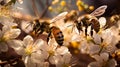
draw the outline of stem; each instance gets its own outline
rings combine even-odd
[[[44,16],[48,10],[48,7],[52,4],[49,4],[49,0],[46,0],[46,6],[41,15],[40,14],[40,18],[44,17]]]
[[[43,10],[45,7],[45,6],[41,0],[39,0],[40,2],[40,6]]]
[[[30,0],[32,1],[32,5],[34,12],[37,17],[39,17],[39,13],[35,4],[35,0]]]

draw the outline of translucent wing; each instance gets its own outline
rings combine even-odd
[[[91,13],[91,15],[96,16],[100,16],[105,13],[106,8],[107,10],[107,5],[104,5],[99,7]]]
[[[67,12],[63,12],[59,14],[50,21],[50,23],[56,22],[58,20],[65,18],[65,16],[69,13]]]

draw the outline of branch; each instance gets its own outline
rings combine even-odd
[[[35,0],[31,0],[33,9],[36,16],[39,17],[39,13],[35,4]]]
[[[51,4],[50,5],[49,0],[46,0],[46,6],[41,15],[40,14],[40,18],[44,17],[44,16],[48,10],[48,8]]]
[[[41,0],[39,0],[40,2],[40,4],[39,4],[42,9],[46,8],[45,7],[45,6]]]

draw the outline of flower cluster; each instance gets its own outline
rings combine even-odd
[[[82,54],[86,55],[93,59],[92,62],[90,59],[89,64],[87,61],[87,67],[119,67],[120,65],[119,60],[120,62],[120,17],[118,14],[116,17],[116,15],[109,18],[103,17],[96,18],[94,15],[95,19],[91,19],[92,18],[94,18],[89,15],[86,16],[88,17],[90,16],[89,20],[96,20],[100,23],[98,23],[99,28],[95,26],[93,30],[92,28],[93,28],[92,24],[96,24],[91,22],[91,24],[87,21],[89,23],[80,23],[82,24],[80,26],[77,24],[80,24],[79,22],[82,22],[82,21],[73,20],[64,22],[64,19],[65,17],[61,19],[58,18],[60,17],[56,17],[58,20],[54,22],[51,22],[51,25],[55,25],[54,26],[59,28],[59,29],[51,31],[51,27],[49,30],[45,31],[46,29],[40,28],[39,28],[42,23],[42,22],[37,24],[39,25],[35,27],[32,27],[36,25],[31,25],[34,23],[28,23],[28,25],[27,25],[27,21],[21,21],[21,23],[17,23],[19,22],[15,20],[17,19],[12,17],[11,16],[7,17],[3,15],[0,18],[0,67],[79,67],[81,63],[78,57],[76,57],[76,55],[80,56]],[[76,4],[79,8],[79,10],[82,10],[84,6],[84,8],[88,8],[92,10],[95,8],[92,6],[88,7],[88,5],[84,4],[81,0],[77,0]],[[63,0],[59,4],[63,7],[67,5],[65,1]],[[58,42],[63,38],[64,38],[63,44],[61,45],[60,46]],[[59,0],[56,0],[52,1],[52,4],[55,4],[59,2]],[[20,3],[24,2],[21,0],[20,0],[16,0]],[[30,26],[30,30],[28,33],[28,29],[29,30],[27,26]],[[98,30],[100,31],[96,32],[96,28],[100,29]],[[58,37],[58,41],[57,41],[56,37],[58,36],[62,36],[60,37]],[[21,35],[24,31],[25,36]],[[37,33],[40,35],[33,34],[31,33]],[[87,20],[85,19],[84,18],[83,22],[85,21]],[[26,24],[26,26],[23,24],[22,23],[22,22]],[[42,29],[43,32],[41,34],[41,29]],[[13,3],[13,0],[9,1]],[[112,25],[108,24],[110,23],[114,24]],[[59,31],[61,32],[56,34],[56,32],[59,32]],[[55,18],[51,20],[56,20]],[[50,9],[51,9],[51,7],[47,8]],[[51,34],[50,38],[49,35],[49,34]],[[62,14],[58,15],[61,16]],[[43,27],[46,25],[41,26]],[[44,27],[46,28],[48,28],[49,27]],[[107,20],[108,18],[109,20],[109,21]],[[80,7],[83,6],[82,8]],[[49,36],[49,40],[48,38]]]

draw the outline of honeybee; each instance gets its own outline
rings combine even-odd
[[[52,25],[53,23],[62,18],[68,13],[66,12],[64,12],[60,14],[54,18],[50,21],[49,22],[47,21],[40,21],[39,19],[35,19],[33,22],[33,28],[32,33],[35,33],[32,35],[38,36],[44,32],[48,33],[47,40],[48,43],[50,36],[53,36],[58,44],[61,46],[62,46],[64,40],[64,36],[62,32],[59,28],[59,27]]]
[[[32,34],[36,36],[40,36],[38,35],[41,34],[44,32],[49,33],[49,29],[50,29],[49,25],[51,25],[46,21],[40,21],[39,19],[35,19],[33,22],[33,27]]]
[[[79,32],[82,31],[82,27],[85,27],[85,34],[87,37],[87,29],[90,25],[91,27],[91,32],[90,32],[92,37],[93,33],[93,31],[94,29],[96,33],[97,32],[100,30],[100,26],[99,22],[97,18],[97,16],[102,16],[100,15],[104,14],[105,11],[107,7],[108,6],[105,5],[101,6],[95,10],[90,14],[87,14],[80,16],[77,20],[76,22],[75,20],[76,26]]]
[[[75,10],[71,10],[65,17],[64,22],[71,21],[75,21],[78,17],[78,12]]]
[[[116,23],[120,18],[120,16],[118,15],[112,15],[114,16],[110,17],[110,22],[112,23]]]
[[[43,22],[39,22],[39,20],[35,20],[35,23],[33,25],[33,29],[32,33],[34,33],[34,35],[38,36],[44,32],[48,33],[47,40],[48,43],[50,36],[53,36],[58,44],[61,46],[63,44],[64,38],[62,31],[56,26],[50,26],[50,24],[49,23],[45,21]]]
[[[115,51],[111,56],[113,58],[117,61],[117,67],[119,67],[120,65],[120,50],[119,49]]]
[[[0,5],[2,6],[6,6],[10,5],[14,3],[15,5],[16,0],[0,0]]]
[[[49,37],[52,35],[53,35],[57,43],[61,46],[62,46],[64,40],[64,36],[62,32],[58,27],[54,26],[53,25],[50,29],[50,31],[47,38],[47,43],[49,41]]]
[[[117,15],[112,15],[112,16],[107,18],[107,24],[105,26],[106,29],[109,28],[114,25],[117,27],[118,27],[118,24],[117,23],[120,19],[120,15],[119,15],[115,14]]]

